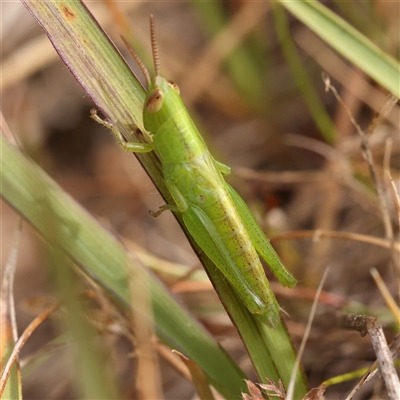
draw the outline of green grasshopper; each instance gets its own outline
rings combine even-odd
[[[124,38],[122,38],[141,69],[146,79],[148,91],[143,111],[144,128],[152,135],[152,143],[140,143],[126,142],[120,133],[111,124],[100,119],[94,112],[92,117],[112,130],[123,149],[132,152],[155,152],[161,161],[166,184],[175,204],[165,204],[156,212],[150,212],[155,218],[167,210],[182,213],[185,225],[199,246],[220,270],[233,287],[251,314],[258,314],[263,322],[272,328],[280,321],[279,312],[280,308],[271,289],[260,260],[259,255],[265,260],[282,285],[292,288],[297,282],[283,264],[245,203],[237,193],[223,178],[230,173],[230,168],[214,159],[187,111],[180,96],[179,88],[176,84],[160,76],[160,67],[155,35],[153,17],[150,21],[151,40],[155,72],[155,77],[151,79],[148,70]]]

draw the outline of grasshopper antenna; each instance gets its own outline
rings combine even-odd
[[[154,18],[152,14],[150,16],[150,27],[151,43],[153,55],[154,64],[155,72],[156,76],[159,76],[160,69],[160,65],[158,48],[156,39],[155,32]]]
[[[143,62],[139,57],[130,44],[123,35],[120,35],[120,36],[128,50],[140,68],[146,80],[148,86],[150,85],[151,81],[150,75],[149,72]]]

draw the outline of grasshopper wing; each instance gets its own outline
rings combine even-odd
[[[231,197],[251,239],[255,248],[260,255],[268,264],[271,270],[283,286],[292,287],[296,285],[297,281],[282,263],[279,257],[267,238],[246,204],[236,191],[227,183],[228,190]]]
[[[266,311],[266,306],[262,300],[254,292],[248,283],[241,274],[235,262],[230,254],[217,230],[211,220],[200,207],[190,204],[188,210],[183,215],[184,223],[195,240],[208,257],[209,257],[228,280],[235,289],[246,306],[251,313],[261,314]]]

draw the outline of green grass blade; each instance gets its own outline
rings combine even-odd
[[[389,91],[393,93],[395,96],[400,97],[400,66],[398,62],[383,51],[362,34],[344,20],[335,14],[319,2],[302,0],[296,1],[285,1],[281,0],[280,3],[307,26],[337,51],[346,58]]]
[[[135,285],[146,285],[151,295],[157,332],[161,339],[171,346],[196,361],[220,392],[228,398],[238,397],[244,388],[244,375],[230,358],[213,339],[170,294],[166,288],[153,275],[132,259],[115,237],[106,231],[84,210],[39,168],[13,147],[1,136],[1,196],[30,222],[49,243],[60,248],[104,288],[114,295],[124,306],[129,308],[130,295],[128,288],[128,267],[137,271]],[[58,226],[57,235],[52,235],[48,228],[52,223]],[[141,313],[140,304],[133,304],[135,311]],[[149,317],[143,314],[143,318]]]
[[[251,50],[252,45],[256,46],[256,39],[249,34],[250,37],[246,37],[241,45],[229,54],[224,63],[227,69],[228,74],[235,85],[247,102],[258,110],[263,87],[260,83],[263,79],[262,72],[264,69],[261,65],[260,59],[255,62],[255,56]],[[192,3],[199,15],[203,26],[210,39],[216,36],[228,23],[228,19],[223,2],[205,2],[193,1]]]
[[[128,128],[128,136],[133,127],[137,127],[143,131],[142,118],[142,106],[144,99],[145,91],[108,38],[82,3],[77,1],[32,1],[28,0],[23,2],[45,31],[59,55],[86,92],[92,99],[98,108],[112,121],[120,128]]]
[[[267,378],[273,379],[276,383],[280,378],[286,388],[289,382],[296,356],[296,352],[292,344],[291,339],[283,323],[279,324],[273,330],[260,321],[257,316],[251,315],[226,280],[219,281],[220,272],[214,267],[208,266],[207,270],[210,277],[213,282],[217,281],[220,286],[218,292],[228,312],[234,321],[238,329],[259,377],[259,382],[268,383]],[[308,390],[306,379],[302,372],[298,371],[296,378],[296,384],[294,394],[296,398],[303,398]]]
[[[266,328],[264,324],[258,323],[260,332],[265,341],[266,345],[270,351],[273,360],[281,360],[280,362],[276,362],[276,366],[280,377],[286,388],[288,387],[296,357],[296,352],[289,338],[290,338],[286,326],[282,323],[273,330]],[[294,394],[294,399],[303,398],[308,390],[306,379],[302,370],[298,370],[296,376]],[[283,340],[281,339],[286,337],[289,339]]]
[[[335,141],[335,133],[333,123],[329,115],[323,106],[301,61],[298,55],[290,33],[289,25],[286,17],[285,12],[279,4],[273,4],[272,9],[275,21],[276,30],[280,41],[283,53],[289,66],[294,79],[307,105],[309,111],[326,142],[331,143]]]
[[[89,315],[87,305],[82,300],[78,276],[71,267],[71,262],[58,247],[48,247],[47,256],[51,271],[52,281],[63,308],[60,324],[70,339],[68,354],[71,361],[69,364],[70,374],[73,378],[71,382],[79,398],[95,399],[104,400],[122,397],[118,389],[117,378],[115,374],[111,373],[112,369],[110,357],[103,342],[96,340],[98,333],[94,327],[88,320],[87,315]],[[43,209],[42,219],[47,222],[47,229],[54,239],[64,227],[59,224],[55,224],[45,216],[47,211]]]

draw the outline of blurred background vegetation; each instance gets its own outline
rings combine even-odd
[[[285,319],[295,346],[300,343],[316,288],[327,266],[329,271],[302,364],[311,388],[329,378],[370,365],[375,357],[369,338],[337,327],[332,316],[338,308],[378,316],[390,341],[397,327],[370,274],[370,268],[376,268],[394,296],[399,290],[387,240],[377,243],[345,234],[352,233],[388,240],[388,231],[382,219],[382,210],[369,169],[360,149],[360,137],[349,117],[348,111],[368,136],[378,175],[383,178],[388,139],[392,142],[390,172],[399,189],[399,107],[389,105],[386,93],[363,73],[333,51],[304,25],[286,12],[273,12],[269,3],[255,9],[250,2],[132,2],[114,3],[105,1],[86,4],[122,53],[127,55],[118,36],[122,33],[133,38],[136,50],[150,67],[148,16],[154,14],[163,75],[178,83],[183,98],[216,158],[234,168],[230,181],[250,206],[285,262],[301,283],[291,292],[272,285],[281,304],[291,317]],[[174,218],[166,213],[155,220],[147,213],[163,203],[152,183],[133,156],[122,151],[111,134],[88,116],[93,105],[58,56],[36,22],[20,3],[1,3],[2,45],[1,109],[11,131],[16,134],[26,153],[108,229],[118,235],[131,250],[145,257],[145,252],[165,260],[165,264],[147,260],[171,289],[202,321],[252,380],[256,379],[242,343],[209,284],[202,279],[182,278],[180,274],[200,265]],[[24,224],[15,281],[15,294],[18,326],[21,332],[42,307],[55,299],[50,257],[43,242],[28,224]],[[21,355],[24,360],[41,350],[49,358],[27,375],[23,386],[25,398],[74,398],[71,370],[66,355],[69,346],[60,337],[56,319],[44,322],[26,344]],[[80,289],[89,299],[87,313],[109,355],[110,363],[125,399],[138,397],[134,380],[137,355],[124,325],[83,279]],[[399,3],[374,1],[342,2],[324,2],[388,54],[399,59]],[[192,398],[194,391],[192,385],[178,374],[169,361],[161,356],[159,360],[163,396],[170,399]],[[2,266],[9,256],[19,216],[3,201],[1,211],[2,243]],[[388,186],[384,186],[394,240],[398,243],[398,212]],[[342,398],[354,387],[355,380],[328,388],[327,398]],[[383,397],[376,380],[364,388],[359,398]],[[324,70],[346,105],[341,105],[331,91],[326,92],[321,74]],[[139,79],[144,80],[134,62],[127,57]]]

